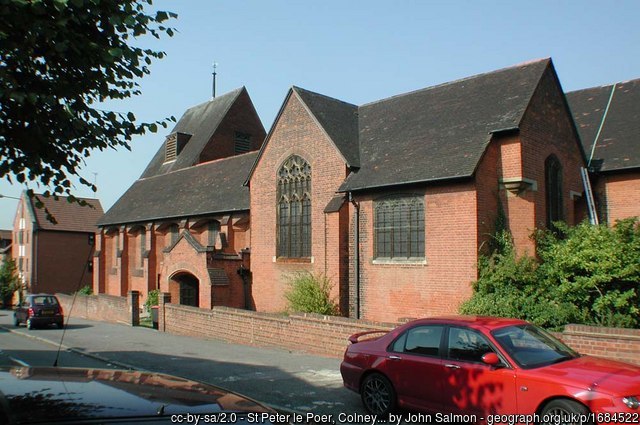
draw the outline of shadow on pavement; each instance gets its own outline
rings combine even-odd
[[[130,351],[106,352],[102,351],[93,353],[105,358],[132,365],[151,371],[165,373],[212,384],[250,397],[272,405],[302,412],[310,411],[320,413],[363,412],[358,395],[342,387],[342,382],[336,378],[335,372],[303,370],[293,373],[284,371],[278,367],[203,359],[196,357],[170,356],[143,351]]]

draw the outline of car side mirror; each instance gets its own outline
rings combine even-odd
[[[483,355],[482,358],[483,363],[484,363],[491,366],[498,366],[501,362],[499,358],[496,353],[492,352],[490,352]]]

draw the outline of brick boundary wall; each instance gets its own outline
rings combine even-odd
[[[210,310],[169,303],[169,294],[162,294],[159,310],[160,330],[179,335],[216,339],[241,344],[273,347],[334,357],[341,357],[348,343],[347,338],[354,333],[375,330],[389,331],[398,324],[376,322],[313,314],[292,314],[288,316],[272,313],[257,312],[218,306]],[[611,328],[580,325],[566,325],[564,331],[553,334],[580,353],[612,359],[640,365],[640,329]],[[102,294],[87,296],[78,294],[71,316],[94,320],[121,323],[131,325],[135,319],[135,313],[130,307],[135,294],[131,293],[127,298]],[[57,294],[67,316],[74,296]]]
[[[123,297],[104,294],[92,295],[85,295],[77,294],[75,303],[73,303],[74,295],[56,294],[62,306],[65,317],[65,323],[71,316],[71,323],[74,317],[100,321],[125,324],[135,326],[139,324],[139,312],[131,308],[132,304],[137,306],[137,301],[132,302],[132,298],[140,295],[136,291],[131,291],[127,297]]]
[[[311,314],[294,314],[287,316],[277,314],[256,312],[216,306],[213,310],[206,310],[173,304],[165,304],[164,317],[164,330],[171,333],[206,338],[220,339],[228,342],[264,346],[275,346],[285,349],[336,357],[341,357],[348,343],[347,338],[354,333],[372,330],[382,330],[387,331],[393,329],[397,324],[383,323]],[[609,328],[580,325],[566,325],[564,332],[554,334],[580,353],[633,363],[640,364],[640,329],[631,329]]]
[[[346,318],[309,314],[294,314],[287,316],[270,313],[255,312],[225,307],[215,307],[211,310],[204,310],[192,307],[170,304],[165,304],[164,319],[164,328],[166,332],[197,337],[218,339],[235,343],[274,347],[336,357],[341,357],[348,343],[347,338],[354,333],[380,329],[386,331],[393,329],[395,324],[361,321]]]
[[[599,327],[573,324],[567,325],[559,337],[568,345],[580,353],[612,359],[640,365],[640,329],[630,329]]]

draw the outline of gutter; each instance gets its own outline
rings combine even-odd
[[[348,197],[349,201],[355,208],[355,212],[354,247],[354,267],[355,289],[355,305],[356,320],[361,318],[360,288],[360,251],[359,247],[360,231],[360,205],[353,199],[352,192],[348,192]]]

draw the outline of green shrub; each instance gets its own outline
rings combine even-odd
[[[159,297],[160,291],[156,289],[156,290],[149,291],[147,298],[145,302],[145,308],[146,312],[150,313],[151,311],[152,306],[157,306],[159,303]]]
[[[78,292],[78,294],[83,295],[93,295],[93,291],[91,286],[87,285],[83,286]]]
[[[507,232],[502,232],[495,236],[497,248],[489,256],[481,256],[479,263],[479,279],[473,285],[474,293],[471,299],[461,306],[461,313],[519,317],[548,328],[557,329],[568,323],[573,323],[620,327],[640,327],[640,225],[637,219],[620,220],[613,229],[604,225],[592,226],[585,222],[572,228],[561,223],[556,223],[556,232],[538,231],[534,234],[537,246],[537,259],[527,256],[517,257],[511,240]]]
[[[301,272],[295,274],[290,277],[288,282],[289,288],[285,295],[288,305],[288,310],[294,312],[300,312],[315,313],[327,315],[336,315],[338,311],[337,305],[331,298],[330,294],[332,286],[330,279],[321,274],[315,275],[308,272]]]

